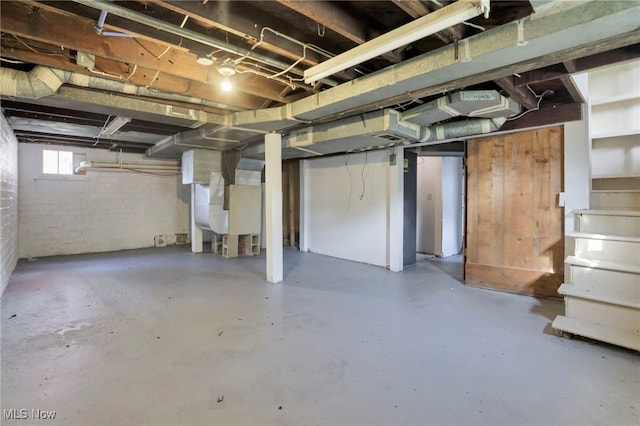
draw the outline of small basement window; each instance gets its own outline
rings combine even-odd
[[[69,151],[49,150],[44,149],[43,152],[43,166],[42,170],[43,174],[66,175],[74,175],[74,159],[73,152]]]

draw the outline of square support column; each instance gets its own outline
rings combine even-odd
[[[191,245],[191,251],[194,253],[201,253],[203,250],[203,231],[196,225],[195,218],[196,194],[196,188],[195,184],[191,184],[190,216]]]
[[[394,272],[399,272],[403,270],[403,249],[404,227],[404,150],[401,146],[393,149],[392,155],[395,156],[395,162],[390,161],[389,170],[389,251],[389,269]]]
[[[300,237],[299,246],[301,252],[309,252],[308,241],[308,231],[307,227],[308,221],[307,215],[308,197],[309,194],[306,185],[308,180],[306,175],[309,167],[309,160],[300,160],[300,170],[299,174],[300,178],[300,191],[299,195],[300,205],[300,212],[299,216],[300,226]]]
[[[266,242],[266,260],[267,280],[272,283],[277,283],[283,280],[283,256],[282,201],[282,176],[281,135],[277,133],[265,134],[265,206],[266,228],[265,236]]]

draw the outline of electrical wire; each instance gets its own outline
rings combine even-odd
[[[11,34],[15,39],[23,45],[30,50],[35,53],[48,55],[51,56],[60,56],[66,58],[69,56],[67,55],[56,53],[48,52],[44,51],[40,51],[34,48],[22,40],[21,38],[14,34]]]
[[[362,193],[358,199],[363,200],[365,193],[366,189],[365,172],[366,167],[368,162],[368,153],[369,152],[365,151],[365,162],[364,162],[361,174],[362,184],[363,184]]]
[[[535,108],[525,111],[518,115],[513,117],[507,118],[507,121],[515,120],[520,118],[525,115],[533,111],[538,111],[540,108],[540,104],[544,96],[555,93],[551,90],[545,90],[541,95],[537,95],[528,85],[526,87],[535,95],[538,100]]]
[[[13,64],[26,64],[26,62],[22,61],[13,60],[0,57],[0,61],[1,61]]]
[[[112,115],[109,115],[106,120],[96,138],[96,142],[91,146],[95,147],[100,141],[100,136],[106,127]]]
[[[478,29],[482,31],[486,31],[486,28],[482,27],[482,26],[465,21],[463,21],[462,24]]]

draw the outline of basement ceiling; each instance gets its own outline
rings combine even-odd
[[[538,66],[527,66],[524,71],[461,79],[443,89],[431,90],[428,85],[418,90],[397,93],[369,102],[363,97],[347,108],[323,116],[291,121],[286,115],[278,125],[234,126],[232,113],[282,107],[356,81],[451,46],[456,61],[465,55],[466,40],[534,15],[539,7],[549,7],[549,0],[519,1],[491,1],[489,17],[479,16],[309,84],[304,82],[303,71],[423,16],[432,14],[456,2],[439,0],[345,1],[163,1],[1,1],[1,68],[30,73],[38,66],[67,71],[62,86],[47,96],[15,96],[3,89],[2,109],[20,142],[79,146],[141,152],[174,136],[201,127],[204,134],[213,134],[211,148],[236,150],[261,141],[261,133],[276,130],[284,133],[309,124],[331,121],[384,108],[406,111],[441,96],[449,90],[496,90],[518,102],[528,114],[506,123],[502,129],[515,129],[580,119],[582,99],[568,75],[640,56],[638,28],[629,35],[611,42],[593,43],[567,59],[538,60]],[[228,77],[234,88],[228,92],[221,90],[223,64],[231,63],[236,73]],[[114,132],[106,134],[103,129],[118,115],[132,119]]]

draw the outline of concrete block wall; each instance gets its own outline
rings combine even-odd
[[[18,142],[4,115],[0,112],[0,295],[4,290],[17,263],[18,255]]]
[[[26,258],[70,254],[99,252],[148,247],[154,246],[155,235],[165,235],[169,244],[174,243],[176,234],[189,232],[189,192],[187,187],[182,185],[180,176],[163,177],[121,172],[88,171],[86,176],[42,177],[42,149],[70,150],[79,155],[85,154],[88,161],[117,162],[119,153],[102,150],[62,147],[32,144],[19,144],[20,209],[19,234],[20,258]],[[122,162],[146,162],[142,154],[122,154]]]

